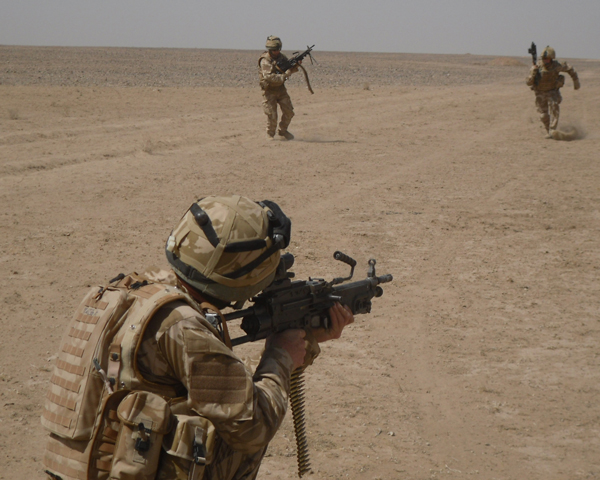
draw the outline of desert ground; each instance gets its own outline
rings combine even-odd
[[[296,140],[266,142],[256,68],[259,51],[89,48],[48,48],[0,46],[0,335],[0,479],[44,479],[41,462],[46,435],[39,420],[59,342],[76,306],[88,289],[124,272],[139,271],[150,265],[166,266],[163,249],[168,234],[188,206],[200,196],[223,193],[277,201],[292,220],[296,278],[345,276],[349,269],[332,258],[339,249],[359,261],[354,279],[365,278],[369,258],[377,259],[377,272],[394,274],[368,315],[360,315],[339,340],[324,344],[321,355],[306,373],[307,436],[313,473],[305,479],[600,479],[600,60],[566,59],[579,71],[582,87],[576,92],[567,76],[560,126],[578,128],[578,139],[566,143],[545,139],[532,94],[524,82],[531,59],[524,57],[313,52],[318,63],[305,62],[315,94],[310,95],[299,73],[287,83],[297,113],[290,127]],[[260,479],[297,479],[292,421],[288,414],[261,467]],[[238,352],[252,365],[259,359],[262,343],[240,346]]]

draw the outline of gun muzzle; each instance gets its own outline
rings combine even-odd
[[[392,281],[393,279],[393,278],[392,274],[387,274],[385,275],[384,275],[377,277],[378,281],[379,284],[384,283],[388,283]]]

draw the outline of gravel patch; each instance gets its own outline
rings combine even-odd
[[[257,88],[257,59],[262,51],[256,50],[165,49],[131,48],[91,48],[0,46],[0,85],[132,87],[236,87]],[[353,87],[368,89],[374,86],[448,86],[486,84],[523,79],[529,67],[528,57],[497,57],[474,55],[449,55],[321,52],[315,49],[314,56],[317,62],[313,65],[306,59],[305,64],[314,88]],[[304,85],[303,75],[295,75],[290,80],[290,84]]]

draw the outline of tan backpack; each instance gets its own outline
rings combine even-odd
[[[182,300],[198,309],[188,296],[174,286],[150,283],[135,273],[127,276],[121,275],[105,286],[92,288],[81,302],[63,339],[52,377],[42,417],[42,424],[50,433],[44,458],[46,472],[52,479],[77,480],[120,478],[153,479],[156,472],[163,436],[170,432],[175,421],[170,411],[169,400],[177,395],[166,388],[158,387],[146,389],[132,373],[136,348],[142,337],[148,321],[159,308],[172,301]]]

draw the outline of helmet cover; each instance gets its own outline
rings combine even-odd
[[[267,50],[281,50],[282,46],[282,43],[279,37],[275,36],[269,36],[266,41],[266,45]]]
[[[245,197],[232,195],[228,196],[209,196],[194,203],[187,211],[169,236],[166,247],[167,258],[177,276],[199,291],[228,302],[247,300],[258,293],[272,282],[280,259],[280,249],[288,246],[292,224],[275,203],[267,201],[257,203]],[[279,224],[284,224],[286,228],[281,229]]]
[[[544,50],[542,54],[542,58],[549,58],[553,60],[556,58],[555,50],[552,47],[548,46],[544,49]]]

